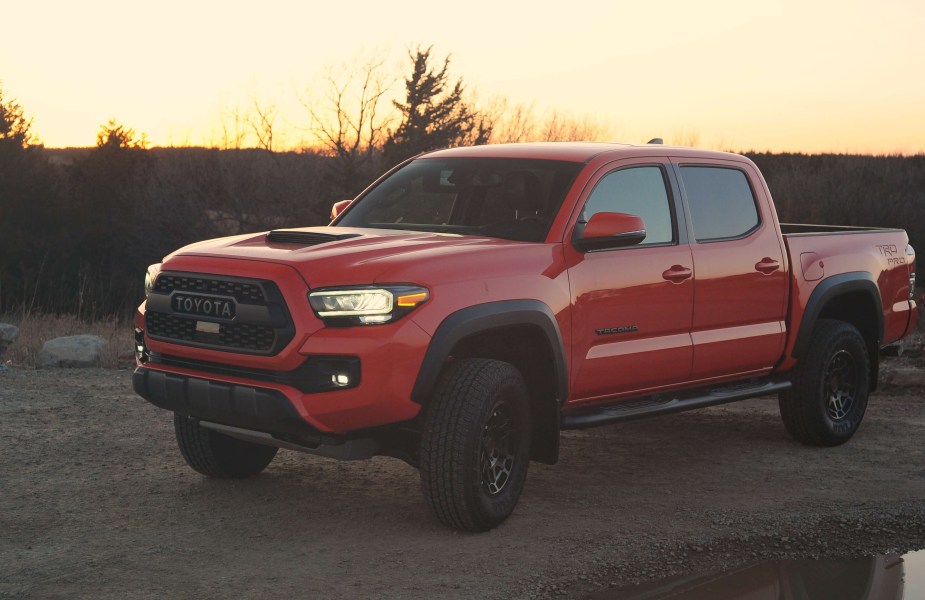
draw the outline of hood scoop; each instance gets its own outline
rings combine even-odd
[[[353,233],[337,235],[317,232],[293,230],[275,230],[269,232],[266,237],[267,242],[283,244],[290,244],[302,246],[312,246],[334,241],[342,240],[351,238],[360,237],[360,234]]]

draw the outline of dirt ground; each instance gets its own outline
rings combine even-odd
[[[917,550],[925,546],[925,358],[921,353],[886,360],[882,388],[872,396],[864,424],[852,442],[835,449],[801,447],[786,436],[773,398],[565,434],[558,466],[532,465],[517,512],[499,529],[480,535],[454,533],[434,521],[421,498],[417,471],[389,457],[348,464],[283,450],[262,476],[238,482],[208,480],[187,468],[175,446],[171,416],[133,395],[130,370],[34,371],[14,369],[0,372],[0,598],[170,598],[283,597],[318,598],[499,598],[580,597],[595,590],[691,571],[708,571],[763,559]]]

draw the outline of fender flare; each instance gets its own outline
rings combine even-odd
[[[878,346],[883,337],[884,327],[882,302],[879,289],[876,282],[871,274],[867,272],[849,272],[832,276],[821,281],[815,288],[811,294],[802,317],[793,349],[791,354],[794,358],[798,358],[805,353],[809,345],[813,328],[822,310],[829,301],[839,296],[850,293],[861,292],[867,294],[873,302],[875,307],[876,331]]]
[[[426,403],[435,386],[443,366],[455,346],[465,338],[475,334],[510,326],[528,325],[537,328],[544,336],[549,344],[554,362],[555,390],[557,402],[561,405],[568,396],[568,376],[561,333],[553,312],[546,304],[537,300],[524,299],[491,302],[468,307],[452,313],[443,320],[434,333],[425,355],[411,394],[411,401],[422,405]]]

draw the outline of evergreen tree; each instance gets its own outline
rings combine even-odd
[[[125,148],[138,149],[145,149],[148,143],[146,135],[143,132],[140,137],[136,134],[135,130],[120,124],[114,119],[110,119],[108,123],[100,126],[100,129],[97,134],[97,147],[101,149],[112,150],[116,150]]]
[[[393,102],[401,115],[401,122],[395,130],[391,131],[383,149],[386,162],[391,165],[425,151],[467,143],[477,144],[486,142],[490,135],[490,128],[486,127],[486,121],[480,118],[464,100],[465,87],[461,78],[452,83],[449,74],[450,58],[446,57],[438,68],[432,64],[432,47],[424,49],[419,48],[409,55],[413,67],[411,75],[405,80],[406,93],[405,102]]]
[[[18,149],[26,148],[32,140],[30,132],[31,120],[26,118],[23,108],[13,99],[6,101],[2,87],[0,87],[0,147],[14,146]]]

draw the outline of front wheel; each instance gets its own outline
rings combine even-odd
[[[198,420],[175,413],[174,420],[176,439],[182,455],[188,465],[201,474],[215,478],[245,478],[258,474],[268,466],[278,451],[276,447],[252,443],[228,436],[213,430],[201,427]]]
[[[794,370],[792,389],[779,395],[780,414],[789,434],[804,444],[816,446],[835,446],[847,442],[858,429],[865,413],[869,394],[870,368],[868,352],[863,337],[855,327],[842,321],[823,319],[816,324],[807,352],[800,359]]]
[[[519,371],[509,363],[485,359],[462,359],[451,364],[442,375],[424,417],[420,470],[423,492],[435,516],[447,526],[468,531],[484,531],[499,525],[513,512],[525,480],[529,463],[530,435],[530,414],[526,386]]]

